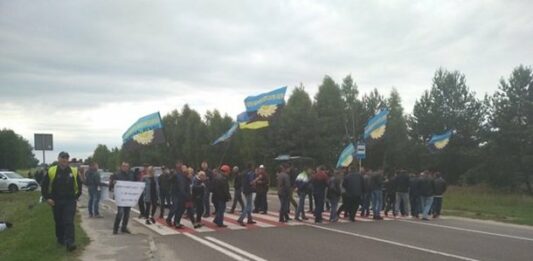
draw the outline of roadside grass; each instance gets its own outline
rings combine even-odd
[[[450,186],[444,195],[443,206],[443,215],[459,216],[478,219],[492,220],[516,224],[533,225],[533,196],[511,192],[500,191],[483,186],[472,186],[466,187]]]
[[[21,192],[15,193],[0,193],[0,220],[6,220],[13,223],[13,227],[4,231],[0,232],[0,260],[38,260],[42,261],[65,260],[78,260],[81,253],[90,240],[84,231],[80,228],[80,217],[78,213],[76,216],[75,234],[76,238],[77,250],[69,254],[64,247],[60,246],[56,243],[54,223],[52,213],[50,207],[44,203],[38,203],[40,192]]]

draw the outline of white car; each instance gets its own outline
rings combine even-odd
[[[19,174],[15,172],[9,171],[0,171],[0,191],[4,191],[15,192],[20,190],[27,191],[33,191],[39,187],[38,183],[33,179],[25,178]]]

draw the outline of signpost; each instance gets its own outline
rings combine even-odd
[[[51,134],[36,134],[38,133],[34,134],[34,148],[37,152],[37,150],[42,150],[43,154],[43,163],[45,163],[45,151],[52,151],[53,149],[53,135]]]
[[[362,159],[365,159],[366,157],[366,146],[364,143],[360,142],[358,142],[356,147],[356,151],[355,155],[356,157],[359,161],[359,171],[361,171],[362,163]]]

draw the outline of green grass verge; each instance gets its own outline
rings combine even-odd
[[[516,224],[533,225],[533,196],[495,190],[483,186],[465,187],[461,187],[451,186],[445,194],[443,202],[444,215],[449,215],[480,219],[492,220]]]
[[[4,219],[13,223],[13,228],[0,232],[0,260],[38,260],[42,261],[51,260],[78,260],[79,256],[83,249],[90,241],[86,234],[80,227],[80,217],[78,213],[76,216],[76,224],[75,228],[76,242],[78,249],[72,253],[68,253],[65,248],[60,246],[56,243],[54,223],[51,209],[46,203],[37,203],[40,196],[40,192],[19,192],[15,193],[0,193],[0,219]]]

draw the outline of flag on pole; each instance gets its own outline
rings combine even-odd
[[[390,112],[386,109],[379,111],[375,116],[370,119],[365,127],[364,132],[364,139],[368,139],[369,138],[374,139],[378,139],[384,136],[385,131],[387,122],[387,117],[389,113]]]
[[[257,129],[267,127],[269,126],[269,122],[265,120],[261,120],[257,121],[250,118],[249,114],[246,111],[241,113],[237,116],[237,122],[238,124],[240,129]]]
[[[159,111],[145,116],[138,119],[133,125],[129,127],[127,131],[122,135],[123,145],[126,150],[131,150],[145,146],[153,144],[159,144],[165,142],[165,137],[163,131],[163,126]]]
[[[348,145],[347,145],[341,153],[338,160],[337,164],[337,168],[341,167],[345,167],[349,166],[352,162],[353,160],[353,156],[355,152],[355,148],[352,142]]]
[[[237,122],[233,124],[228,131],[227,131],[221,136],[212,143],[212,145],[219,144],[217,143],[223,142],[227,140],[235,133],[239,126],[239,125]]]
[[[444,149],[448,144],[453,133],[452,129],[445,132],[440,134],[435,134],[433,135],[428,143],[428,147],[433,151],[436,151]]]
[[[284,99],[287,87],[282,87],[275,90],[255,96],[249,96],[244,100],[246,108],[246,112],[247,116],[241,118],[246,118],[246,120],[241,121],[240,129],[256,129],[265,127],[269,126],[268,120],[269,120],[277,115],[285,104],[285,100]]]

